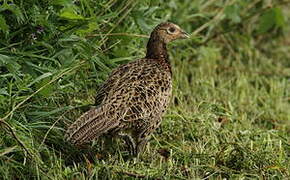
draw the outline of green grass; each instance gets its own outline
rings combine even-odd
[[[0,19],[0,116],[0,179],[202,179],[290,179],[290,88],[289,3],[285,1],[274,2],[234,0],[222,1],[186,0],[182,2],[176,1],[145,1],[139,4],[132,0],[99,2],[82,0],[73,2],[69,0],[39,1],[30,0],[1,4]],[[93,104],[96,90],[107,77],[110,71],[118,65],[144,56],[147,38],[143,35],[148,35],[154,26],[160,22],[168,20],[175,22],[191,34],[191,39],[169,44],[169,49],[174,76],[174,89],[171,105],[163,119],[162,126],[152,137],[144,152],[139,158],[127,160],[122,142],[110,148],[110,152],[105,152],[102,142],[96,143],[91,153],[78,150],[63,140],[66,127]]]

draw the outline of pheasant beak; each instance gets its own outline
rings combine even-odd
[[[184,31],[181,31],[180,38],[182,39],[186,39],[190,38],[190,35]]]

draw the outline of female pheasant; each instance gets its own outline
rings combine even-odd
[[[97,107],[86,112],[81,116],[67,129],[66,136],[67,140],[76,145],[82,145],[90,142],[102,135],[107,134],[118,135],[124,138],[129,145],[131,152],[135,155],[142,151],[144,146],[147,142],[150,135],[160,124],[164,113],[169,103],[172,92],[172,73],[168,55],[167,53],[166,44],[172,41],[190,37],[180,27],[172,23],[166,22],[158,25],[154,28],[147,45],[147,50],[146,57],[120,66],[114,70],[107,80],[99,90],[96,99]]]

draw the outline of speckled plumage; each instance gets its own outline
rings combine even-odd
[[[140,152],[147,141],[149,136],[160,124],[164,113],[169,103],[172,90],[172,76],[170,64],[168,58],[166,47],[166,43],[178,39],[188,37],[178,26],[171,23],[160,23],[153,31],[147,45],[147,52],[146,57],[120,66],[113,71],[107,80],[99,90],[96,99],[97,107],[86,112],[73,123],[68,129],[66,133],[66,137],[72,144],[79,145],[88,143],[102,135],[107,133],[112,134],[117,134],[127,138],[135,153]],[[176,32],[172,33],[167,30],[170,28],[175,28]]]

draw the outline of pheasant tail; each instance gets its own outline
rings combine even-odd
[[[65,138],[73,144],[78,145],[86,144],[87,143],[107,132],[109,130],[119,125],[119,121],[117,119],[119,118],[115,118],[113,117],[117,114],[111,113],[107,113],[106,109],[107,109],[106,105],[102,105],[90,110],[86,112],[81,116],[67,129],[66,133]]]

